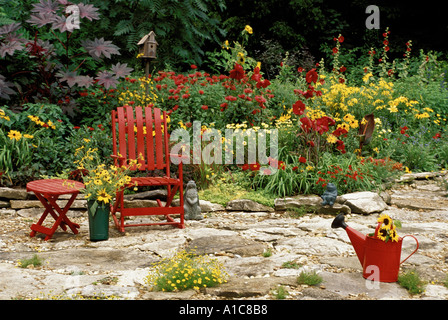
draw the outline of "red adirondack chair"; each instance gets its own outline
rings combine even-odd
[[[163,176],[132,177],[131,182],[127,187],[132,187],[137,183],[139,187],[146,186],[167,186],[167,197],[165,205],[157,198],[158,207],[132,208],[124,208],[123,197],[124,189],[117,192],[116,199],[111,211],[115,224],[120,231],[124,233],[124,228],[132,226],[165,225],[173,225],[181,228],[185,228],[184,219],[183,179],[182,162],[178,165],[178,178],[170,178],[170,156],[168,147],[167,118],[166,112],[157,108],[124,106],[112,111],[113,156],[116,165],[121,166],[128,160],[137,159],[140,167],[136,166],[131,169],[143,171],[153,171],[157,169],[165,171]],[[125,216],[143,216],[145,215],[166,215],[166,222],[161,222],[125,224]],[[177,208],[172,206],[173,197],[178,191],[180,195],[180,204]],[[181,217],[175,219],[170,215],[178,215]],[[120,217],[116,218],[119,211]]]

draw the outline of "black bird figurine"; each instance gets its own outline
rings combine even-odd
[[[321,195],[321,197],[323,200],[324,201],[320,204],[323,206],[328,205],[333,206],[336,200],[336,198],[338,194],[336,186],[332,183],[328,183],[326,187],[326,191]]]

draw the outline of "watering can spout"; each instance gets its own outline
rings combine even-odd
[[[354,248],[360,262],[362,266],[364,262],[366,235],[363,234],[347,225],[344,220],[345,220],[344,214],[339,214],[333,221],[331,227],[336,228],[342,227],[341,228],[345,229]]]

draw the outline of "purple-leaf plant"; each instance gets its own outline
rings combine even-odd
[[[80,73],[82,65],[89,59],[99,62],[104,58],[109,58],[113,55],[120,55],[119,48],[109,41],[102,38],[80,40],[77,47],[73,35],[80,27],[81,19],[92,21],[99,20],[98,9],[91,4],[78,3],[74,4],[66,0],[40,0],[32,6],[30,18],[26,22],[38,28],[33,40],[24,38],[23,34],[19,32],[21,27],[21,23],[14,23],[0,27],[0,57],[4,60],[8,55],[12,56],[17,52],[26,52],[37,64],[37,70],[24,70],[16,73],[24,74],[28,73],[40,76],[40,88],[35,88],[33,98],[45,99],[52,103],[57,99],[61,103],[67,103],[71,101],[70,107],[73,107],[73,99],[67,99],[67,95],[71,96],[77,91],[75,87],[88,87],[96,82],[107,89],[116,87],[119,79],[128,75],[134,70],[126,65],[118,63],[109,70],[99,70],[95,78],[90,75],[84,75]],[[10,95],[15,94],[13,83],[6,81],[5,77],[0,74],[0,99],[10,99]],[[39,39],[39,29],[49,26],[49,32],[53,35],[54,43]],[[62,99],[57,97],[57,92],[66,98]],[[28,96],[21,100],[28,101]],[[21,95],[26,94],[20,90]],[[77,62],[73,66],[73,61]],[[15,86],[20,89],[20,85]]]

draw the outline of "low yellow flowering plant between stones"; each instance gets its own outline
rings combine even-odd
[[[190,289],[198,290],[202,288],[211,287],[227,282],[228,275],[221,263],[207,256],[197,255],[193,253],[182,250],[170,258],[166,258],[154,266],[146,278],[146,284],[156,291],[180,291]]]

